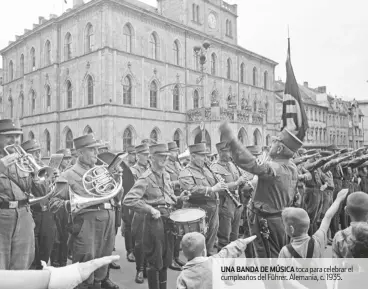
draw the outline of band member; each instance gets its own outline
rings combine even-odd
[[[69,168],[75,164],[77,160],[78,156],[77,152],[75,148],[72,148],[71,151],[72,159],[71,157],[70,163],[68,168]]]
[[[131,229],[125,231],[125,242],[126,248],[130,248],[129,252],[132,254],[132,259],[135,258],[136,266],[136,273],[135,282],[139,284],[143,283],[146,276],[146,265],[143,243],[144,218],[144,214],[125,208],[127,210],[133,215],[131,223]],[[148,159],[149,157],[149,148],[147,143],[135,146],[138,160],[136,164],[131,168],[135,181],[136,182],[141,176],[149,167]],[[129,237],[127,237],[131,234],[132,244]],[[129,262],[129,256],[128,259]]]
[[[33,269],[40,270],[43,268],[41,261],[48,263],[52,250],[56,232],[56,226],[53,215],[50,211],[49,204],[48,205],[49,200],[48,199],[38,204],[31,206],[32,213],[35,224],[35,258],[32,265]],[[28,140],[21,145],[25,152],[31,154],[35,160],[38,165],[42,167],[46,165],[42,161],[41,148],[39,143],[35,140]],[[41,185],[38,185],[42,187],[42,195],[46,195],[51,188],[51,182],[47,182]]]
[[[269,153],[270,161],[257,162],[255,157],[237,140],[231,129],[229,124],[226,122],[220,125],[220,132],[224,141],[228,142],[230,146],[233,158],[236,164],[243,169],[257,175],[259,179],[252,203],[249,207],[248,219],[250,227],[251,235],[257,235],[258,237],[254,243],[256,257],[261,258],[277,258],[281,248],[285,245],[287,240],[281,216],[282,211],[284,208],[292,205],[295,193],[298,174],[296,166],[291,159],[296,151],[302,146],[302,142],[286,129],[283,130],[278,137],[273,140]]]
[[[14,163],[8,167],[4,173],[0,174],[0,212],[0,270],[24,270],[29,269],[34,259],[35,252],[34,223],[28,201],[29,197],[29,192],[35,189],[32,185],[32,179],[31,174],[20,171]],[[6,146],[15,144],[20,146],[20,136],[23,134],[21,128],[14,123],[11,119],[2,119],[0,122],[0,141],[1,157],[5,157],[7,153],[3,150]]]
[[[234,200],[223,190],[219,192],[220,207],[219,205],[219,218],[218,241],[218,249],[220,250],[231,242],[236,240],[238,237],[240,223],[243,210],[243,206],[238,207]],[[239,190],[239,186],[245,184],[247,180],[239,172],[235,166],[231,161],[230,149],[225,141],[215,144],[219,155],[219,160],[212,164],[211,168],[214,172],[222,177],[227,185],[228,190],[238,202],[240,205]]]
[[[176,203],[177,199],[171,186],[170,178],[169,174],[165,171],[166,160],[170,153],[166,144],[156,144],[149,147],[152,165],[138,180],[135,184],[133,188],[129,191],[124,199],[123,204],[136,211],[145,214],[143,238],[144,250],[148,265],[147,273],[149,289],[167,289],[167,267],[171,264],[173,256],[172,254],[173,248],[173,237],[169,230],[168,217]],[[184,194],[180,198],[185,199]]]
[[[174,190],[174,194],[179,197],[181,193],[179,179],[179,174],[182,169],[182,167],[178,160],[179,150],[176,142],[168,142],[168,147],[170,154],[165,168],[167,172],[168,172],[170,176],[171,184]],[[174,258],[172,263],[169,267],[170,269],[180,271],[182,266],[186,264],[179,259],[180,247],[181,238],[175,238],[174,247],[174,252],[173,254]],[[181,208],[182,204],[178,203],[176,207]]]
[[[109,151],[109,148],[107,144],[105,143],[104,143],[98,148],[98,152],[100,153],[107,152]]]
[[[56,213],[59,209],[65,208],[72,218],[71,222],[69,222],[70,233],[71,235],[69,241],[71,244],[73,259],[73,263],[81,262],[85,262],[93,259],[111,255],[113,250],[115,235],[115,214],[114,209],[116,205],[114,200],[107,201],[104,203],[90,206],[76,213],[71,214],[71,206],[69,189],[72,189],[78,196],[90,198],[90,195],[84,190],[83,177],[90,169],[94,168],[97,161],[97,149],[99,144],[91,133],[77,138],[73,140],[76,149],[79,155],[76,164],[61,175],[56,182],[55,197],[50,200],[51,210]],[[108,266],[104,266],[93,273],[79,288],[95,289],[104,288],[119,288],[106,277],[108,272]]]
[[[57,229],[54,243],[52,252],[50,257],[51,261],[51,265],[54,267],[62,267],[66,266],[68,257],[68,240],[69,234],[67,230],[68,222],[68,214],[65,208],[61,208],[58,212],[54,214],[56,226]],[[70,149],[62,149],[56,152],[58,154],[63,154],[63,158],[59,168],[60,173],[62,173],[69,167],[70,163],[72,157]]]
[[[136,154],[135,147],[133,146],[128,146],[126,150],[126,151],[128,154],[126,158],[126,163],[129,167],[133,167],[135,165],[136,161]]]
[[[189,164],[180,172],[179,176],[180,186],[182,189],[190,192],[191,196],[187,202],[184,202],[183,207],[185,208],[189,207],[200,208],[206,211],[206,220],[208,224],[208,229],[206,237],[206,242],[207,254],[210,256],[216,254],[214,247],[219,226],[219,217],[218,213],[219,205],[219,197],[218,192],[227,188],[226,184],[222,182],[217,182],[215,177],[206,164],[205,159],[208,152],[205,143],[197,143],[199,144],[190,145],[189,150],[191,159]]]

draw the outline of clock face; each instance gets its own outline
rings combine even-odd
[[[210,13],[208,17],[208,24],[211,29],[217,28],[216,27],[217,21],[216,16],[212,13]]]

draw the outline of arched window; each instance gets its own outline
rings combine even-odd
[[[36,68],[36,62],[35,49],[32,47],[30,51],[30,65],[31,69],[29,70],[34,71]]]
[[[253,144],[256,145],[262,145],[261,142],[261,135],[258,129],[256,129],[253,134],[253,140],[254,140]]]
[[[200,57],[198,53],[196,53],[196,52],[193,48],[193,61],[194,67],[192,67],[196,70],[200,70]]]
[[[93,105],[94,101],[94,89],[93,85],[94,86],[92,77],[89,75],[87,78],[87,89],[88,101],[88,105]]]
[[[229,20],[226,20],[226,35],[229,35]]]
[[[28,140],[32,140],[35,139],[35,138],[34,134],[31,130],[28,135]]]
[[[195,21],[196,21],[196,6],[193,2],[192,7],[192,20]]]
[[[72,149],[73,147],[73,135],[71,130],[69,129],[66,134],[65,143],[65,148]]]
[[[230,36],[231,38],[232,34],[232,23],[230,20],[228,23],[229,27],[228,28],[228,36]]]
[[[150,85],[150,107],[153,108],[157,108],[157,85],[153,80]]]
[[[126,76],[124,79],[123,90],[123,104],[131,105],[132,103],[132,84],[130,76]]]
[[[46,148],[45,149],[46,155],[49,156],[51,151],[51,140],[49,131],[46,128],[44,135]]]
[[[64,54],[64,56],[65,60],[68,60],[72,58],[72,37],[70,33],[68,32],[65,37]]]
[[[158,58],[158,41],[157,37],[155,33],[152,33],[150,37],[150,48],[151,58],[157,60]]]
[[[231,75],[232,65],[231,60],[229,57],[227,60],[227,79],[231,79]]]
[[[241,83],[245,83],[245,65],[243,62],[240,67],[240,81]]]
[[[199,108],[199,94],[197,90],[194,90],[193,101],[193,107],[194,109]]]
[[[180,140],[180,134],[179,130],[176,130],[174,134],[173,140],[176,142],[178,148],[180,149],[180,143],[181,145]]]
[[[177,85],[176,84],[173,90],[173,110],[178,111],[179,111],[180,95],[179,86]]]
[[[243,145],[247,145],[248,143],[248,139],[246,131],[244,128],[241,128],[238,133],[238,139]]]
[[[23,76],[24,74],[24,55],[22,54],[20,58],[20,76]]]
[[[155,129],[151,131],[150,138],[151,139],[157,142],[158,140],[158,134],[156,130]]]
[[[255,99],[253,102],[253,111],[256,112],[257,112],[257,102]]]
[[[93,131],[89,125],[87,125],[84,130],[83,133],[85,135],[94,133],[93,132]]]
[[[69,79],[66,83],[67,100],[67,108],[72,108],[73,94],[71,81],[70,83]]]
[[[268,73],[266,70],[264,73],[264,89],[267,89],[268,87],[267,82],[268,84]]]
[[[123,136],[123,149],[126,150],[126,148],[132,145],[133,145],[133,136],[132,132],[130,128],[126,128],[124,131]]]
[[[216,70],[217,57],[215,53],[212,53],[211,56],[211,73],[212,75],[216,75],[216,72],[217,68]]]
[[[180,65],[180,48],[178,40],[175,40],[173,44],[174,61],[175,66],[176,65]]]
[[[21,112],[20,110],[21,116],[22,118],[24,115],[24,96],[23,92],[21,92],[19,97],[20,99],[20,104],[21,108],[20,106]]]
[[[32,111],[34,112],[36,108],[36,95],[34,90],[32,88],[31,93],[31,97],[32,107]]]
[[[88,53],[92,51],[94,47],[94,31],[93,26],[89,23],[88,23],[86,28],[85,39],[85,52]]]
[[[197,16],[196,20],[198,24],[200,22],[199,18],[200,12],[200,8],[198,4],[196,8],[197,12],[196,10],[196,18]]]
[[[132,51],[132,30],[129,24],[126,24],[123,29],[124,47],[123,46],[125,52],[131,53]]]
[[[9,81],[12,81],[14,76],[13,68],[13,64],[12,60],[10,60],[9,65]]]
[[[47,107],[50,107],[51,105],[51,89],[49,85],[47,85],[46,88],[46,100],[47,104],[46,102]]]
[[[49,40],[47,40],[45,44],[45,50],[44,54],[45,58],[45,64],[46,66],[51,64],[51,44]]]
[[[257,70],[255,66],[253,69],[253,86],[257,86]]]

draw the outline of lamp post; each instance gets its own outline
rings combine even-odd
[[[202,142],[206,140],[206,132],[204,123],[205,119],[205,103],[204,86],[204,82],[205,72],[204,66],[207,61],[207,59],[206,55],[208,50],[210,46],[210,43],[206,42],[205,42],[201,45],[203,46],[198,46],[194,47],[194,51],[197,57],[199,57],[200,69],[201,75],[197,80],[197,84],[201,84],[201,96],[202,116],[202,123],[201,127],[202,133]]]

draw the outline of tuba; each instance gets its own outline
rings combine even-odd
[[[103,160],[99,159],[102,163],[102,165],[95,166],[86,172],[83,176],[82,181],[85,192],[88,194],[88,197],[82,197],[77,194],[69,186],[69,191],[71,210],[72,213],[76,213],[91,206],[98,205],[109,201],[118,195],[121,191],[123,183],[120,166],[123,161],[122,157],[123,153],[120,153],[115,156],[110,165],[109,165]],[[114,175],[119,175],[117,179],[115,179]]]
[[[33,173],[38,181],[43,182],[52,178],[54,172],[52,168],[47,166],[42,166],[38,165],[36,161],[32,155],[25,152],[23,148],[18,145],[14,144],[10,145],[4,147],[4,150],[7,155],[9,155],[13,153],[17,154],[16,166],[20,170],[27,173]]]

